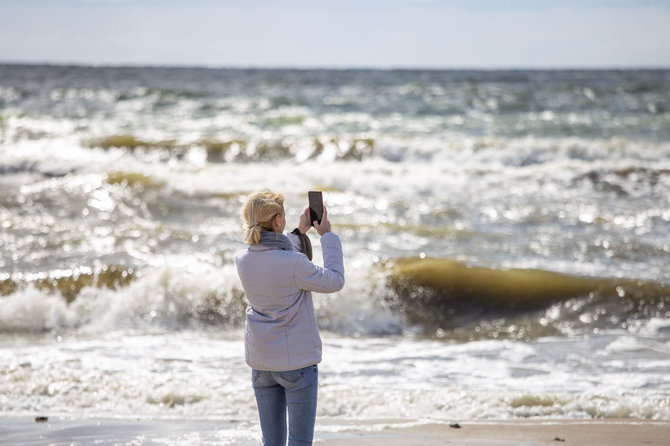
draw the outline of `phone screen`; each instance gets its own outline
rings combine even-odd
[[[323,215],[323,206],[322,191],[308,191],[308,196],[310,212],[310,223],[313,227],[313,221],[317,220],[320,225]]]

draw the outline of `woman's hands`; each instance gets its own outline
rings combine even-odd
[[[324,207],[323,216],[320,224],[316,221],[314,221],[314,228],[321,237],[324,233],[331,232],[331,224],[327,216],[327,210],[325,206]],[[299,220],[298,229],[303,235],[308,232],[312,225],[310,223],[310,214],[309,207],[307,207],[300,216]]]
[[[313,222],[315,229],[320,236],[322,236],[326,233],[331,231],[331,224],[327,217],[327,210],[324,204],[323,210],[323,214],[320,225],[316,220]]]
[[[307,207],[299,217],[298,230],[303,234],[307,233],[310,228],[311,228],[309,207]]]

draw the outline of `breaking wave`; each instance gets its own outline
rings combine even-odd
[[[407,258],[392,262],[388,279],[389,295],[395,308],[403,314],[410,323],[418,325],[427,333],[437,333],[441,336],[474,338],[487,337],[535,338],[548,335],[581,333],[613,328],[627,328],[636,321],[670,317],[670,285],[651,281],[615,278],[583,277],[534,269],[505,269],[470,266],[453,260],[433,258]]]
[[[477,267],[448,259],[428,258],[403,258],[385,264],[378,272],[370,271],[354,278],[353,284],[338,297],[317,297],[317,312],[321,327],[347,335],[358,333],[384,335],[415,332],[432,337],[463,340],[504,338],[529,339],[560,334],[578,334],[613,328],[626,329],[640,322],[670,318],[670,285],[651,281],[611,278],[584,277],[533,269],[512,269]],[[90,331],[131,328],[148,329],[239,329],[243,323],[246,300],[233,265],[216,268],[210,265],[201,265],[189,269],[170,267],[150,269],[141,272],[117,266],[58,271],[47,274],[5,276],[0,282],[0,290],[4,295],[0,309],[0,332],[34,332],[72,329]]]
[[[360,160],[371,157],[374,153],[375,142],[373,138],[358,137],[344,138],[304,138],[298,142],[293,139],[277,139],[273,140],[259,139],[234,139],[228,140],[206,139],[197,139],[190,142],[180,142],[175,139],[163,140],[153,140],[140,138],[130,134],[123,134],[84,141],[84,145],[93,148],[101,148],[107,150],[114,148],[133,150],[165,150],[173,157],[182,158],[193,150],[204,150],[207,161],[212,163],[231,162],[272,161],[282,159],[291,159],[303,161],[325,158],[335,161],[350,160]]]
[[[225,269],[205,271],[207,266],[201,265],[201,271],[197,273],[183,269],[166,267],[144,271],[140,274],[130,269],[111,267],[95,271],[85,267],[75,271],[42,275],[6,278],[0,282],[4,296],[0,298],[0,332],[9,333],[79,330],[95,332],[120,329],[159,329],[172,330],[215,327],[224,328],[239,327],[244,317],[246,304],[242,290],[231,275],[236,273]]]

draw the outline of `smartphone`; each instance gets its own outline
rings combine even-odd
[[[323,215],[323,200],[321,191],[308,191],[308,197],[310,213],[310,225],[314,226],[313,225],[313,221],[316,220],[320,225]]]

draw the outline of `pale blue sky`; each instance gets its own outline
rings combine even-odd
[[[0,0],[0,62],[32,62],[106,64],[185,65],[252,67],[493,68],[634,67],[670,67],[670,0],[346,0],[328,1],[306,0]]]

